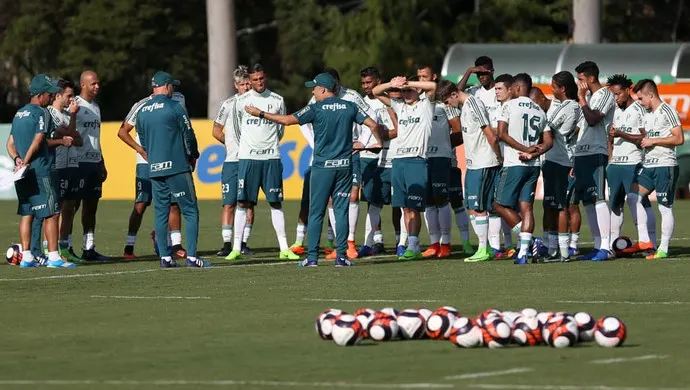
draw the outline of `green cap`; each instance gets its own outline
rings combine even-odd
[[[333,76],[328,73],[319,73],[313,80],[305,82],[305,86],[311,88],[318,86],[325,87],[332,91],[336,87],[337,83]]]
[[[44,93],[49,93],[53,94],[57,93],[61,91],[56,82],[54,82],[51,78],[44,74],[38,74],[32,78],[29,88],[30,96],[38,95]]]
[[[172,84],[175,86],[180,86],[180,81],[173,78],[169,73],[163,71],[159,71],[154,74],[152,81],[152,87],[160,87],[164,86],[168,84]]]

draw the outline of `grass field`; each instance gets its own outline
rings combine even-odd
[[[73,270],[23,269],[0,265],[0,388],[72,389],[225,388],[259,389],[280,388],[445,388],[575,390],[579,389],[690,388],[690,339],[687,334],[690,318],[689,261],[690,202],[679,202],[674,206],[677,224],[670,252],[677,257],[662,261],[624,259],[601,263],[581,262],[518,267],[507,261],[465,265],[457,256],[448,260],[399,263],[390,256],[359,262],[357,268],[337,269],[327,262],[314,269],[298,269],[294,263],[277,262],[276,241],[266,204],[259,206],[250,246],[258,250],[255,257],[233,264],[209,256],[218,266],[207,270],[190,269],[160,270],[150,242],[151,214],[146,216],[136,253],[149,256],[139,261],[81,266]],[[360,307],[436,307],[449,304],[470,316],[492,307],[515,311],[527,306],[556,311],[587,311],[596,316],[617,315],[628,325],[628,339],[624,348],[605,349],[589,344],[560,351],[549,347],[460,350],[449,342],[427,341],[394,342],[343,349],[316,337],[313,322],[318,313],[331,306],[351,312]],[[98,217],[97,245],[102,254],[121,255],[131,202],[103,202]],[[215,253],[220,243],[218,202],[202,202],[200,248]],[[8,218],[0,230],[4,243],[16,240],[15,203],[3,202],[0,210]],[[290,202],[285,205],[289,240],[293,239],[298,203]],[[628,215],[624,232],[634,236]],[[582,242],[591,241],[584,222]],[[389,228],[386,239],[389,246],[393,238]],[[383,220],[390,221],[387,209]]]

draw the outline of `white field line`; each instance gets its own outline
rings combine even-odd
[[[590,361],[590,363],[595,364],[611,364],[629,362],[642,361],[651,360],[664,359],[668,357],[668,355],[644,355],[642,356],[633,357],[627,358],[619,358],[601,359]]]
[[[101,295],[91,295],[91,298],[108,299],[114,299],[137,300],[210,300],[212,297],[204,296],[129,296],[113,295],[109,296]]]
[[[463,374],[452,376],[447,376],[443,379],[448,380],[453,380],[472,379],[490,377],[508,375],[519,374],[534,371],[534,369],[526,367],[516,368],[504,370],[496,371],[479,372]]]
[[[401,383],[379,384],[336,382],[308,382],[274,381],[228,380],[151,380],[147,381],[129,380],[0,380],[0,387],[5,386],[115,386],[140,386],[144,387],[157,386],[258,386],[288,388],[305,388],[309,387],[326,388],[361,388],[384,389],[435,389],[452,388],[455,386],[448,384],[424,383]]]
[[[633,305],[689,305],[690,302],[678,301],[617,301],[595,300],[590,301],[570,300],[561,300],[555,302],[559,303],[580,304],[610,304]]]
[[[416,302],[429,303],[440,302],[440,300],[420,299],[397,300],[393,299],[338,299],[316,298],[303,298],[302,301],[323,302],[333,302],[356,303],[366,303],[370,302],[377,303],[412,303]]]
[[[602,385],[528,385],[506,384],[467,384],[466,387],[489,390],[687,390],[690,388],[671,388],[649,387],[621,387]]]

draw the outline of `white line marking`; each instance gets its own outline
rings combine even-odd
[[[690,302],[678,301],[655,301],[657,302],[649,301],[603,301],[605,300],[597,301],[589,301],[567,300],[561,300],[556,302],[559,303],[582,304],[614,304],[637,305],[686,305],[690,304]]]
[[[448,384],[424,383],[377,384],[336,382],[302,382],[280,381],[256,381],[234,380],[156,380],[148,381],[126,380],[0,380],[0,386],[15,386],[19,385],[34,386],[74,386],[79,385],[100,386],[104,385],[123,386],[255,386],[278,387],[296,387],[300,388],[309,387],[343,388],[369,388],[392,389],[428,389],[451,388],[455,386]]]
[[[655,387],[651,388],[645,387],[619,387],[603,385],[592,385],[588,386],[582,385],[528,385],[506,384],[467,384],[468,387],[489,390],[688,390],[688,388],[663,388]]]
[[[610,364],[627,362],[642,361],[649,360],[664,359],[668,357],[668,355],[645,355],[641,356],[628,358],[618,358],[602,359],[590,361],[590,363],[595,364]]]
[[[474,379],[479,378],[490,377],[506,375],[517,374],[529,372],[534,371],[534,369],[526,367],[516,368],[498,371],[478,372],[445,377],[444,379],[449,380]]]
[[[418,302],[427,303],[440,302],[440,300],[419,299],[399,300],[377,299],[364,299],[360,300],[356,299],[337,299],[315,298],[303,298],[302,301],[325,302],[333,302],[356,303],[365,303],[369,302],[378,303],[394,303],[401,302],[399,303],[412,302],[410,303]]]
[[[204,296],[127,296],[113,295],[109,296],[99,295],[92,295],[91,298],[116,299],[143,299],[141,300],[150,299],[177,300],[208,300],[212,297]]]

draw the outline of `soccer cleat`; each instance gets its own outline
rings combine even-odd
[[[85,261],[109,261],[113,259],[96,252],[95,247],[89,250],[84,250],[81,258]]]
[[[653,250],[654,246],[652,242],[638,242],[636,243],[630,247],[622,250],[623,254],[630,255],[634,254],[648,250]]]
[[[514,264],[521,265],[526,265],[528,264],[528,260],[527,256],[521,256],[514,260]]]
[[[470,257],[464,259],[464,262],[468,263],[472,263],[485,261],[489,261],[492,257],[489,251],[486,247],[482,248],[479,248],[476,252],[475,254]]]
[[[592,258],[596,256],[598,252],[596,249],[591,252],[587,254],[581,256],[576,259],[579,261],[587,261],[592,260]]]
[[[50,261],[50,259],[47,263],[47,268],[74,268],[78,265],[61,259],[58,260]]]
[[[286,249],[280,253],[280,259],[283,260],[300,260],[300,256],[294,253],[288,249]]]
[[[348,267],[355,266],[355,263],[344,257],[340,256],[337,256],[335,260],[335,266],[338,267]]]
[[[229,255],[232,251],[232,243],[228,242],[226,242],[225,244],[224,242],[223,248],[219,250],[216,254],[216,256],[221,257],[225,257]]]
[[[568,253],[570,257],[576,257],[580,255],[579,249],[570,247],[568,249]]]
[[[241,246],[241,251],[242,255],[246,255],[249,256],[254,255],[254,251],[253,251],[249,248],[248,247],[246,243],[242,243]]]
[[[429,246],[422,254],[423,258],[436,257],[437,257],[440,250],[440,244],[438,243],[434,243]]]
[[[463,253],[469,255],[473,254],[474,252],[474,250],[469,240],[465,240],[464,242],[463,240]]]
[[[212,264],[211,263],[206,261],[201,258],[197,258],[193,260],[191,258],[187,258],[186,261],[186,265],[187,267],[198,268],[212,268]]]
[[[160,262],[160,268],[178,268],[179,266],[179,264],[173,259],[172,259],[169,261],[167,261],[163,259],[161,259]]]
[[[47,266],[48,262],[48,258],[46,255],[40,254],[42,255],[34,256],[34,261],[38,263],[39,265],[39,267],[43,267]]]
[[[645,258],[649,260],[660,259],[664,259],[669,257],[668,253],[660,249],[658,249],[655,254],[651,254],[645,257]]]
[[[303,245],[293,244],[289,249],[294,253],[298,255],[304,255],[306,251],[306,249]]]
[[[335,251],[333,241],[328,240],[323,250],[324,252],[327,255]]]
[[[337,256],[337,252],[334,250],[325,256],[325,260],[335,260]]]
[[[596,254],[589,260],[594,261],[604,261],[609,260],[614,258],[613,253],[608,250],[602,249],[601,249],[596,252]]]
[[[34,260],[31,261],[21,260],[20,264],[20,268],[32,268],[39,267],[41,266],[39,262]]]
[[[241,252],[238,250],[232,250],[225,258],[225,260],[237,260],[241,258]]]
[[[183,248],[181,244],[180,244],[172,246],[169,250],[174,258],[177,259],[186,259],[187,257],[187,251]]]
[[[369,246],[365,245],[362,245],[357,253],[357,257],[360,258],[371,256],[373,253],[373,248]]]
[[[398,257],[399,260],[421,260],[424,258],[422,253],[417,251],[414,251],[410,249],[406,249],[403,254],[403,255]]]
[[[385,253],[385,248],[383,243],[381,242],[377,243],[375,243],[372,249],[372,255],[376,255]]]
[[[490,254],[492,260],[503,260],[510,259],[510,257],[508,256],[502,251],[500,249],[490,248],[491,249],[486,251]]]
[[[542,257],[540,262],[545,263],[551,263],[562,262],[561,257],[559,253],[554,253],[556,254],[549,255]]]
[[[451,248],[450,244],[441,244],[440,247],[439,251],[437,255],[437,258],[445,258],[450,257],[451,253]]]
[[[348,244],[348,248],[346,252],[347,257],[353,259],[357,258],[358,255],[357,250],[355,245],[355,241],[348,241],[347,244]]]
[[[305,259],[297,263],[298,267],[317,267],[318,265],[318,261],[316,260]]]
[[[123,259],[128,260],[132,260],[136,259],[136,255],[134,253],[134,248],[132,245],[128,245],[124,247]],[[59,254],[64,257],[62,252]]]
[[[396,249],[396,255],[399,257],[403,256],[404,253],[406,249],[407,248],[403,245],[398,245]]]

